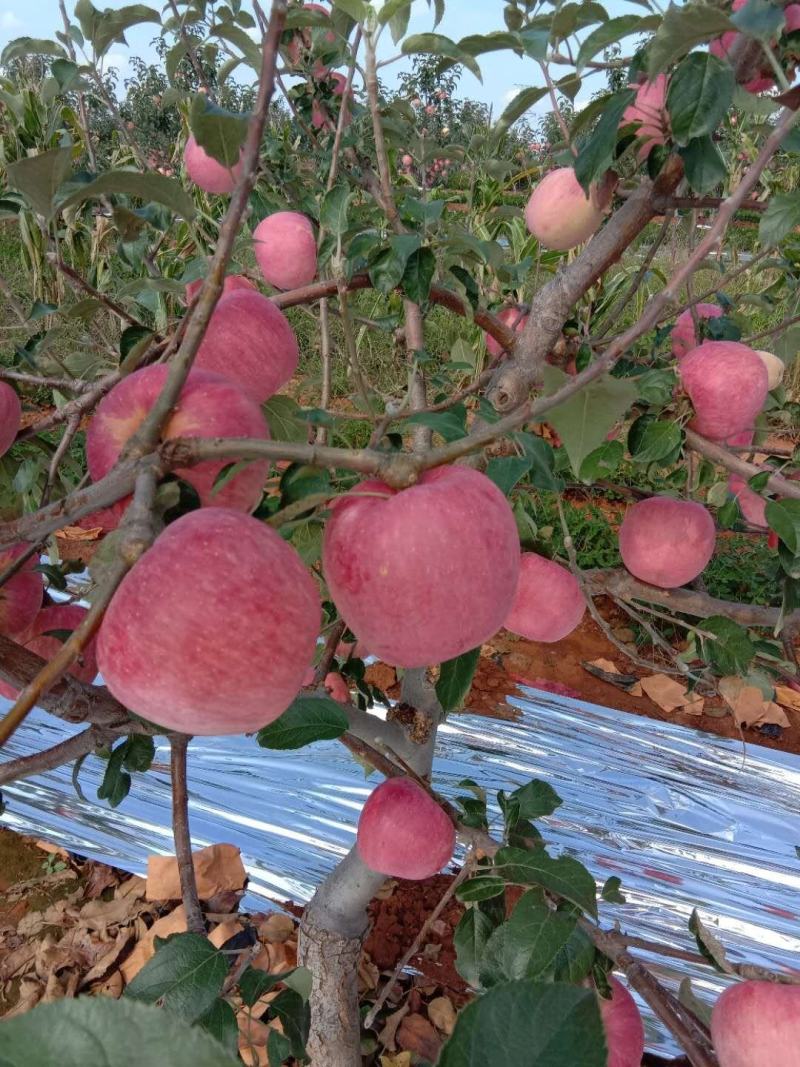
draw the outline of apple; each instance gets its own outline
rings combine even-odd
[[[357,849],[362,861],[372,870],[387,876],[413,880],[425,879],[439,872],[451,860],[455,846],[455,831],[451,820],[429,794],[411,779],[398,777],[386,780],[371,793],[363,808],[358,822]]]
[[[687,309],[679,315],[671,333],[672,352],[677,360],[681,361],[688,352],[697,346],[698,342],[694,327],[694,322],[691,309]],[[719,305],[707,303],[699,303],[694,307],[699,321],[701,318],[706,320],[723,316],[724,312]]]
[[[738,983],[727,988],[717,1000],[712,1010],[711,1033],[715,1051],[721,1067],[800,1067],[800,986],[750,980]]]
[[[34,569],[38,564],[38,558],[35,553],[4,585],[0,586],[0,633],[19,639],[34,621],[41,607],[43,587],[43,576]],[[21,542],[0,551],[0,573],[26,552],[30,546]]]
[[[704,569],[712,557],[715,546],[715,526],[711,514],[699,503],[665,497],[651,497],[638,502],[628,509],[619,531],[619,547],[624,565],[634,576],[647,583],[664,588],[674,588],[684,585],[698,576]]]
[[[217,303],[194,363],[195,367],[221,374],[235,382],[260,404],[280,390],[296,371],[299,360],[299,350],[295,335],[287,319],[269,299],[259,292],[240,289],[223,296]]]
[[[310,50],[313,43],[312,30],[318,27],[307,26],[294,33],[290,42],[286,48],[286,53],[291,65],[297,67],[301,62],[303,50]],[[329,18],[330,14],[327,8],[317,3],[305,3],[302,7],[306,10],[319,12]],[[329,43],[335,43],[336,35],[333,29],[325,32],[325,41]]]
[[[503,308],[496,316],[499,320],[510,327],[516,335],[523,331],[528,320],[529,316],[516,306]],[[490,355],[495,358],[499,357],[504,350],[500,343],[488,334],[485,334],[486,346]]]
[[[505,629],[531,640],[548,643],[556,642],[564,638],[576,628],[583,617],[586,607],[586,602],[579,583],[572,573],[562,566],[535,553],[522,553],[518,585],[512,608],[505,622]]]
[[[709,44],[709,51],[718,58],[727,59],[733,47],[742,36],[738,31],[726,31],[719,37],[712,40]],[[754,95],[772,89],[776,83],[767,70],[763,70],[760,74],[742,85],[744,89]],[[789,25],[795,21],[796,16],[788,14],[791,8],[786,8],[785,12],[786,26],[785,32],[791,32]],[[733,0],[732,11],[737,11],[746,5],[747,0]],[[799,9],[800,5],[792,5]]]
[[[231,168],[225,166],[206,153],[191,134],[187,140],[184,152],[184,163],[188,178],[204,191],[214,194],[229,194],[233,189],[242,172],[242,158]]]
[[[782,360],[777,356],[767,351],[761,350],[755,350],[757,354],[764,364],[767,370],[768,378],[768,390],[771,391],[779,387],[782,382],[786,368]]]
[[[257,404],[235,383],[217,374],[201,370],[192,370],[162,431],[162,440],[186,437],[244,437],[268,440],[269,431],[263,414]],[[115,464],[125,444],[138,428],[162,391],[169,373],[169,366],[162,364],[144,368],[123,378],[100,402],[87,430],[86,449],[89,472],[95,482],[105,476]],[[258,504],[269,470],[269,461],[252,462],[237,473],[215,492],[214,483],[219,472],[233,460],[226,459],[217,461],[206,461],[189,468],[176,470],[176,474],[194,487],[203,506],[228,507],[249,512]]]
[[[604,213],[597,199],[596,188],[592,187],[591,196],[587,197],[576,177],[572,167],[564,167],[550,171],[537,185],[531,195],[525,210],[525,220],[528,229],[546,249],[565,250],[574,248],[589,239],[600,226]]]
[[[24,646],[46,660],[50,660],[62,647],[63,642],[58,636],[47,636],[49,632],[62,630],[72,632],[78,627],[87,613],[86,609],[74,604],[59,604],[46,607],[40,610],[31,625],[19,639]],[[87,684],[93,682],[98,673],[96,657],[96,639],[92,638],[84,648],[79,659],[72,664],[68,673]],[[20,691],[0,680],[0,695],[14,701]]]
[[[413,158],[410,154],[406,153],[402,157],[401,161],[403,166],[407,168],[411,167],[413,163]]]
[[[349,686],[341,674],[335,671],[331,671],[325,676],[324,683],[324,687],[330,697],[338,702],[345,704],[351,704],[351,698]]]
[[[227,275],[223,284],[223,295],[236,290],[241,289],[256,290],[256,286],[246,276],[240,275]],[[202,286],[204,279],[200,278],[186,284],[185,304],[189,305]]]
[[[163,727],[197,735],[235,734],[256,730],[280,716],[300,690],[305,672],[313,660],[321,619],[321,605],[316,585],[295,550],[272,528],[245,514],[220,507],[191,511],[170,524],[122,580],[102,621],[97,644],[98,666],[111,693],[131,711]]]
[[[633,997],[624,985],[612,975],[607,975],[612,991],[611,999],[607,999],[598,995],[598,1001],[608,1052],[606,1067],[640,1067],[644,1053],[645,1039],[644,1027],[639,1010]]]
[[[20,428],[21,414],[21,405],[17,392],[7,383],[0,380],[0,456],[4,455],[12,445]]]
[[[334,123],[326,105],[315,99],[312,105],[312,126],[316,129],[326,128],[330,130],[334,129]],[[338,72],[332,72],[327,75],[327,80],[333,82],[333,97],[343,97],[347,83],[346,77]],[[348,105],[352,94],[348,94],[348,100],[342,103],[347,110],[343,121],[345,126],[349,125],[351,118]]]
[[[669,129],[669,118],[666,111],[667,75],[661,72],[653,81],[646,81],[635,87],[637,91],[634,103],[628,106],[623,113],[621,126],[632,123],[638,124],[637,136],[644,142],[638,152],[638,158],[643,161],[655,146],[665,144]]]
[[[291,211],[280,211],[264,218],[257,226],[253,234],[255,256],[262,274],[267,283],[279,289],[286,290],[299,288],[310,283],[317,274],[317,250],[316,239],[311,222],[305,215]]]
[[[767,501],[761,495],[750,488],[745,479],[735,474],[730,474],[728,483],[729,490],[737,499],[741,513],[746,522],[762,529],[767,529],[768,525],[765,515]]]
[[[504,495],[488,477],[468,467],[454,466],[425,471],[413,487],[397,492],[376,479],[364,482],[333,504],[323,539],[323,569],[331,596],[345,622],[374,655],[390,665],[410,668],[442,663],[478,646],[500,629],[511,610],[520,570],[520,551],[514,516]]]
[[[754,350],[737,342],[720,341],[704,343],[690,351],[680,363],[680,374],[684,389],[692,401],[696,416],[690,425],[698,433],[714,441],[723,441],[742,431],[753,427],[757,415],[763,407],[768,393],[768,373],[764,363]]]

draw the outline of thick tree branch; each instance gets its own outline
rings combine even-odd
[[[0,786],[25,779],[62,766],[88,754],[111,740],[116,735],[95,726],[91,726],[85,730],[51,747],[24,757],[0,763]]]
[[[769,467],[756,465],[734,455],[721,445],[704,438],[687,427],[685,431],[687,443],[691,449],[747,480],[759,474],[770,471]],[[770,474],[765,488],[780,496],[800,500],[800,484],[795,481],[790,481],[778,474]]]

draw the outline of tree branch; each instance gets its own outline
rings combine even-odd
[[[62,766],[88,754],[98,747],[107,743],[114,735],[95,726],[91,726],[85,730],[51,747],[24,757],[0,763],[0,786],[24,779]]]
[[[189,931],[205,935],[205,922],[198,896],[192,853],[188,805],[187,770],[187,749],[190,738],[182,734],[175,734],[170,737],[170,758],[172,801],[172,817],[173,835],[179,874],[182,898],[187,917],[187,927]]]

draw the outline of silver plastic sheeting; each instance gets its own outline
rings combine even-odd
[[[471,777],[493,794],[539,777],[552,784],[565,803],[541,827],[552,848],[579,856],[601,885],[610,875],[619,875],[627,902],[621,906],[603,905],[603,917],[635,935],[677,947],[694,949],[686,924],[695,905],[726,946],[731,958],[775,967],[800,968],[800,863],[800,758],[727,740],[708,734],[522,688],[509,702],[523,713],[515,723],[470,716],[453,716],[439,732],[436,786],[452,797],[461,778]],[[240,846],[250,877],[248,907],[263,907],[265,896],[306,901],[319,881],[352,844],[358,812],[372,786],[341,745],[327,742],[295,753],[270,753],[246,737],[193,740],[190,751],[191,822],[195,847],[224,840]],[[83,854],[142,873],[149,853],[172,853],[167,748],[158,748],[156,770],[135,778],[131,794],[115,812],[94,800],[103,765],[95,758],[86,761],[79,777],[86,800],[77,797],[66,768],[5,788],[5,825],[52,840]],[[26,754],[61,740],[75,729],[37,712],[7,745],[8,757]],[[656,973],[673,985],[688,974],[699,994],[711,999],[723,986],[709,970],[653,956]],[[659,1024],[645,1012],[649,1047],[667,1054],[677,1050]]]

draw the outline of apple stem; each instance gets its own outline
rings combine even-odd
[[[178,867],[182,899],[186,913],[188,930],[205,936],[206,929],[205,922],[198,896],[192,853],[188,805],[187,768],[187,751],[190,738],[182,734],[172,734],[170,738],[170,760],[172,791],[172,816],[173,836]]]

